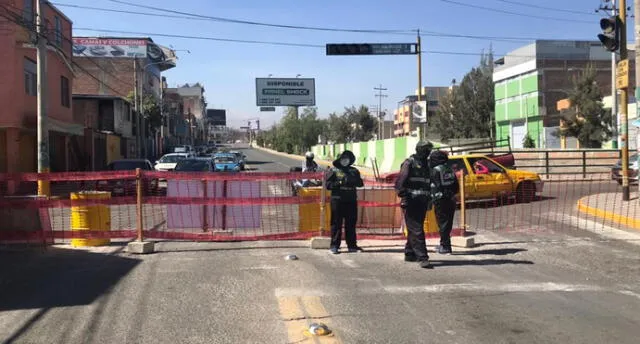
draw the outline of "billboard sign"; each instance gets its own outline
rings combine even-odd
[[[166,60],[174,62],[175,58],[174,54],[167,56],[167,52],[171,52],[171,49],[159,46],[146,39],[129,39],[107,38],[73,37],[73,55],[74,57],[131,58],[143,58],[147,57],[153,63],[163,62]]]
[[[226,126],[226,110],[222,109],[207,109],[206,112],[206,117],[207,121],[210,125],[217,126]]]
[[[315,79],[311,78],[256,78],[256,105],[260,107],[279,106],[315,106]]]

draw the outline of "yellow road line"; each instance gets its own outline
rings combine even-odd
[[[310,296],[306,297],[278,297],[278,302],[281,316],[287,328],[289,343],[318,343],[322,344],[327,343],[336,344],[343,343],[334,332],[329,336],[322,336],[312,337],[304,333],[308,329],[309,325],[315,322],[320,322],[326,324],[333,332],[330,315],[322,304],[320,298],[315,296]]]
[[[612,212],[589,206],[583,203],[584,198],[577,201],[577,206],[579,211],[587,214],[607,220],[635,229],[640,230],[640,219],[625,216]]]

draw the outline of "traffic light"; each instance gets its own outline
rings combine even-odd
[[[620,22],[618,16],[611,16],[613,17],[603,18],[600,21],[600,25],[602,30],[602,34],[598,34],[598,37],[604,47],[607,51],[614,52],[618,50],[620,45],[620,31],[619,33],[620,26]]]

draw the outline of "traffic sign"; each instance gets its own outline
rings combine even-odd
[[[366,43],[362,44],[326,44],[326,55],[402,55],[413,55],[418,53],[417,44],[415,43],[397,43],[371,44]]]
[[[275,112],[275,107],[260,107],[260,111],[263,112]]]
[[[624,59],[624,60],[619,61],[617,65],[616,76],[616,85],[617,89],[621,89],[628,88],[629,86],[629,63],[628,59]]]

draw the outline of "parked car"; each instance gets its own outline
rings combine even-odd
[[[189,145],[185,145],[181,146],[178,146],[174,147],[174,153],[186,153],[195,154],[195,150],[194,150],[193,146]]]
[[[232,171],[236,172],[241,171],[240,164],[236,155],[231,153],[218,153],[214,155],[214,163],[216,171]]]
[[[245,156],[242,152],[236,151],[231,151],[228,153],[234,154],[238,159],[238,160],[241,170],[245,170],[245,166],[246,154]]]
[[[478,200],[511,197],[515,197],[517,202],[528,202],[536,199],[536,194],[543,192],[544,184],[540,177],[537,173],[507,168],[494,160],[484,155],[476,154],[469,155],[459,155],[449,156],[448,164],[460,177],[460,173],[464,173],[465,177],[465,195],[467,200]],[[387,174],[384,178],[384,181],[393,183],[398,176],[399,172]]]
[[[181,160],[193,157],[192,153],[171,153],[165,155],[157,161],[156,160],[155,170],[160,171],[171,171],[175,168],[177,163]]]
[[[97,191],[107,191],[111,192],[113,196],[136,195],[136,179],[126,179],[124,180],[105,180],[97,182]],[[153,167],[150,161],[143,159],[123,159],[121,160],[116,160],[107,165],[106,171],[133,171],[139,168],[146,171],[153,171]],[[143,194],[155,194],[158,190],[159,183],[157,179],[145,179],[143,185]]]
[[[638,182],[638,154],[631,154],[629,157],[629,178],[630,182]],[[612,180],[617,181],[621,186],[622,182],[622,161],[618,159],[618,161],[611,169],[611,176]]]
[[[211,158],[190,158],[184,159],[179,161],[175,167],[174,171],[179,172],[215,172],[215,167]]]

